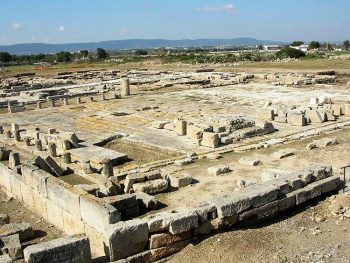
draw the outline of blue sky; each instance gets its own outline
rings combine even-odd
[[[350,39],[350,0],[344,0],[233,0],[143,0],[0,0],[1,4],[0,19],[0,44],[27,43],[34,42],[55,43],[81,42],[141,38],[165,38],[169,39],[222,38],[250,37],[267,40],[280,40],[284,41],[303,40],[341,41],[345,39]]]

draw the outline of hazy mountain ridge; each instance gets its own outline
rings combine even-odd
[[[178,40],[156,39],[140,39],[118,40],[104,41],[98,42],[78,43],[56,44],[33,43],[19,44],[0,46],[0,51],[4,51],[13,54],[28,54],[51,53],[56,53],[62,51],[67,51],[72,52],[82,50],[94,50],[97,48],[103,48],[107,50],[136,49],[156,48],[163,47],[201,47],[229,45],[234,46],[259,45],[262,44],[278,44],[282,43],[281,41],[259,40],[252,38],[237,38],[233,39],[186,39]]]

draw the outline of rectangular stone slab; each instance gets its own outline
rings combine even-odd
[[[127,154],[122,153],[107,149],[102,147],[91,145],[81,145],[83,146],[75,149],[71,149],[70,151],[72,158],[73,161],[78,161],[80,162],[84,160],[90,160],[91,163],[96,164],[101,164],[104,159],[108,159],[113,163],[111,164],[115,165],[126,159],[127,155]]]

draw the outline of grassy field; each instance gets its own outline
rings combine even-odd
[[[350,70],[350,60],[339,60],[317,59],[309,59],[307,60],[303,60],[299,62],[282,62],[278,63],[270,62],[262,62],[245,64],[237,67],[240,68],[263,69],[269,69],[304,70]]]
[[[153,59],[141,61],[134,61],[125,63],[111,62],[105,62],[77,63],[63,63],[54,65],[49,68],[41,69],[34,65],[30,65],[10,66],[6,68],[6,71],[0,71],[0,76],[10,75],[11,74],[35,72],[38,76],[45,75],[54,75],[58,72],[88,70],[99,70],[103,69],[110,70],[124,70],[142,68],[157,70],[188,70],[193,69],[193,64],[183,64],[179,67],[176,62],[164,65],[162,60]],[[335,70],[344,73],[349,72],[350,68],[350,60],[338,60],[316,59],[306,59],[299,62],[283,62],[279,63],[273,62],[259,62],[244,64],[239,66],[223,68],[221,64],[198,64],[198,67],[204,66],[211,67],[221,70],[229,71],[233,70],[237,71],[244,70],[261,70],[265,71],[272,70],[274,71],[279,70],[303,70],[307,71],[328,70]]]

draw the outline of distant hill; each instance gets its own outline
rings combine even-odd
[[[0,51],[4,51],[13,54],[21,55],[28,54],[51,53],[56,53],[62,51],[74,52],[81,50],[94,50],[97,48],[103,48],[107,50],[137,49],[168,47],[207,47],[227,45],[234,46],[261,45],[259,44],[280,44],[280,41],[275,41],[259,40],[251,38],[236,38],[234,39],[193,39],[195,40],[187,39],[178,40],[156,39],[141,39],[119,40],[103,41],[99,42],[79,43],[55,44],[33,43],[19,44],[0,46]]]

